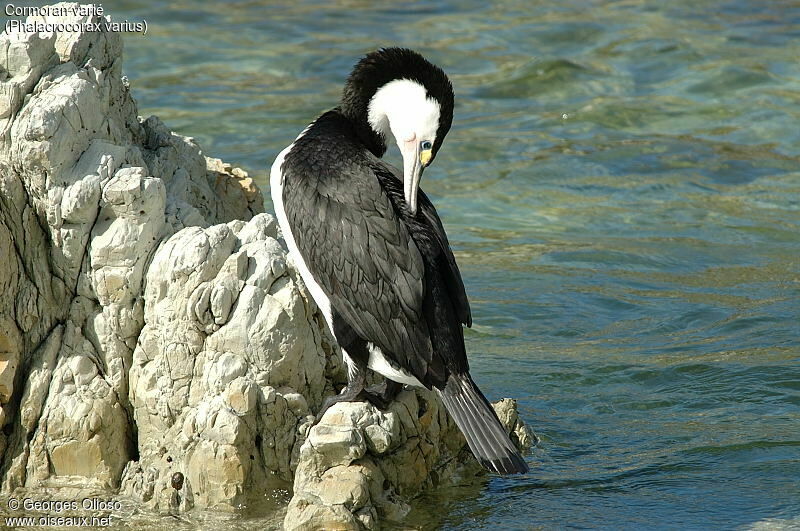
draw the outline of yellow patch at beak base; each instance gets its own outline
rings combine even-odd
[[[422,150],[419,155],[419,159],[423,166],[427,166],[431,160],[432,156],[432,151],[430,150]]]

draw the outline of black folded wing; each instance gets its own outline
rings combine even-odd
[[[440,220],[428,198],[420,191],[418,216],[411,216],[405,206],[402,181],[395,170],[349,140],[339,115],[333,111],[324,115],[298,140],[286,156],[282,169],[284,179],[283,196],[284,207],[294,239],[307,267],[330,300],[331,306],[360,337],[377,345],[384,353],[426,385],[444,386],[450,370],[466,370],[467,364],[459,322],[471,325],[470,311],[462,280]]]
[[[359,336],[373,343],[424,383],[433,354],[427,322],[423,313],[425,264],[417,247],[380,184],[364,159],[361,164],[339,159],[334,167],[309,167],[291,157],[303,158],[303,150],[301,145],[296,153],[287,154],[284,170],[284,206],[294,239],[307,267],[330,300],[332,308],[340,314]]]

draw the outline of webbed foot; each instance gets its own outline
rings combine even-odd
[[[387,379],[384,382],[365,388],[363,379],[356,379],[348,384],[338,395],[331,396],[326,398],[315,418],[314,424],[318,423],[330,407],[340,402],[367,401],[381,410],[385,410],[403,388],[403,384]]]
[[[360,395],[365,392],[364,387],[365,384],[363,376],[362,378],[357,378],[349,382],[345,388],[337,395],[330,396],[325,399],[320,409],[315,418],[314,424],[318,423],[329,408],[335,404],[341,402],[349,402],[361,400]]]
[[[382,383],[371,386],[360,393],[364,396],[364,398],[375,406],[382,410],[387,409],[390,404],[403,388],[403,384],[387,379],[385,379]]]

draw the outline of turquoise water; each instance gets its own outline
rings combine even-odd
[[[120,2],[113,7],[117,19],[148,20],[148,34],[127,36],[125,69],[143,115],[157,114],[172,128],[199,141],[207,153],[246,167],[267,192],[267,169],[275,156],[318,114],[336,103],[346,74],[360,54],[382,45],[404,45],[418,49],[451,74],[458,104],[453,128],[422,185],[438,206],[460,264],[473,306],[475,326],[466,334],[474,376],[489,397],[518,397],[523,417],[543,439],[529,457],[532,473],[524,478],[497,478],[424,497],[408,524],[452,528],[734,528],[766,523],[800,526],[800,80],[800,2],[675,1],[457,2],[374,3],[352,0],[334,3],[298,1],[264,7],[258,2]]]

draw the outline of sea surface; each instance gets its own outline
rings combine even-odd
[[[276,155],[314,118],[337,103],[344,79],[359,56],[380,46],[401,45],[417,49],[449,73],[457,93],[454,123],[440,154],[421,182],[444,221],[470,296],[475,324],[465,335],[474,377],[489,398],[515,397],[524,419],[542,440],[527,458],[532,470],[526,477],[491,477],[479,483],[433,493],[420,500],[405,525],[425,529],[552,529],[556,528],[675,529],[800,528],[800,2],[695,0],[370,2],[366,1],[123,1],[103,5],[117,20],[148,21],[147,35],[127,34],[124,67],[142,115],[158,114],[172,130],[195,138],[207,154],[241,166],[255,176],[268,200],[268,169]],[[269,503],[215,523],[242,529],[277,521]],[[153,516],[139,522],[154,528],[202,525],[205,515],[179,521]],[[399,152],[393,147],[387,157],[399,165]]]

